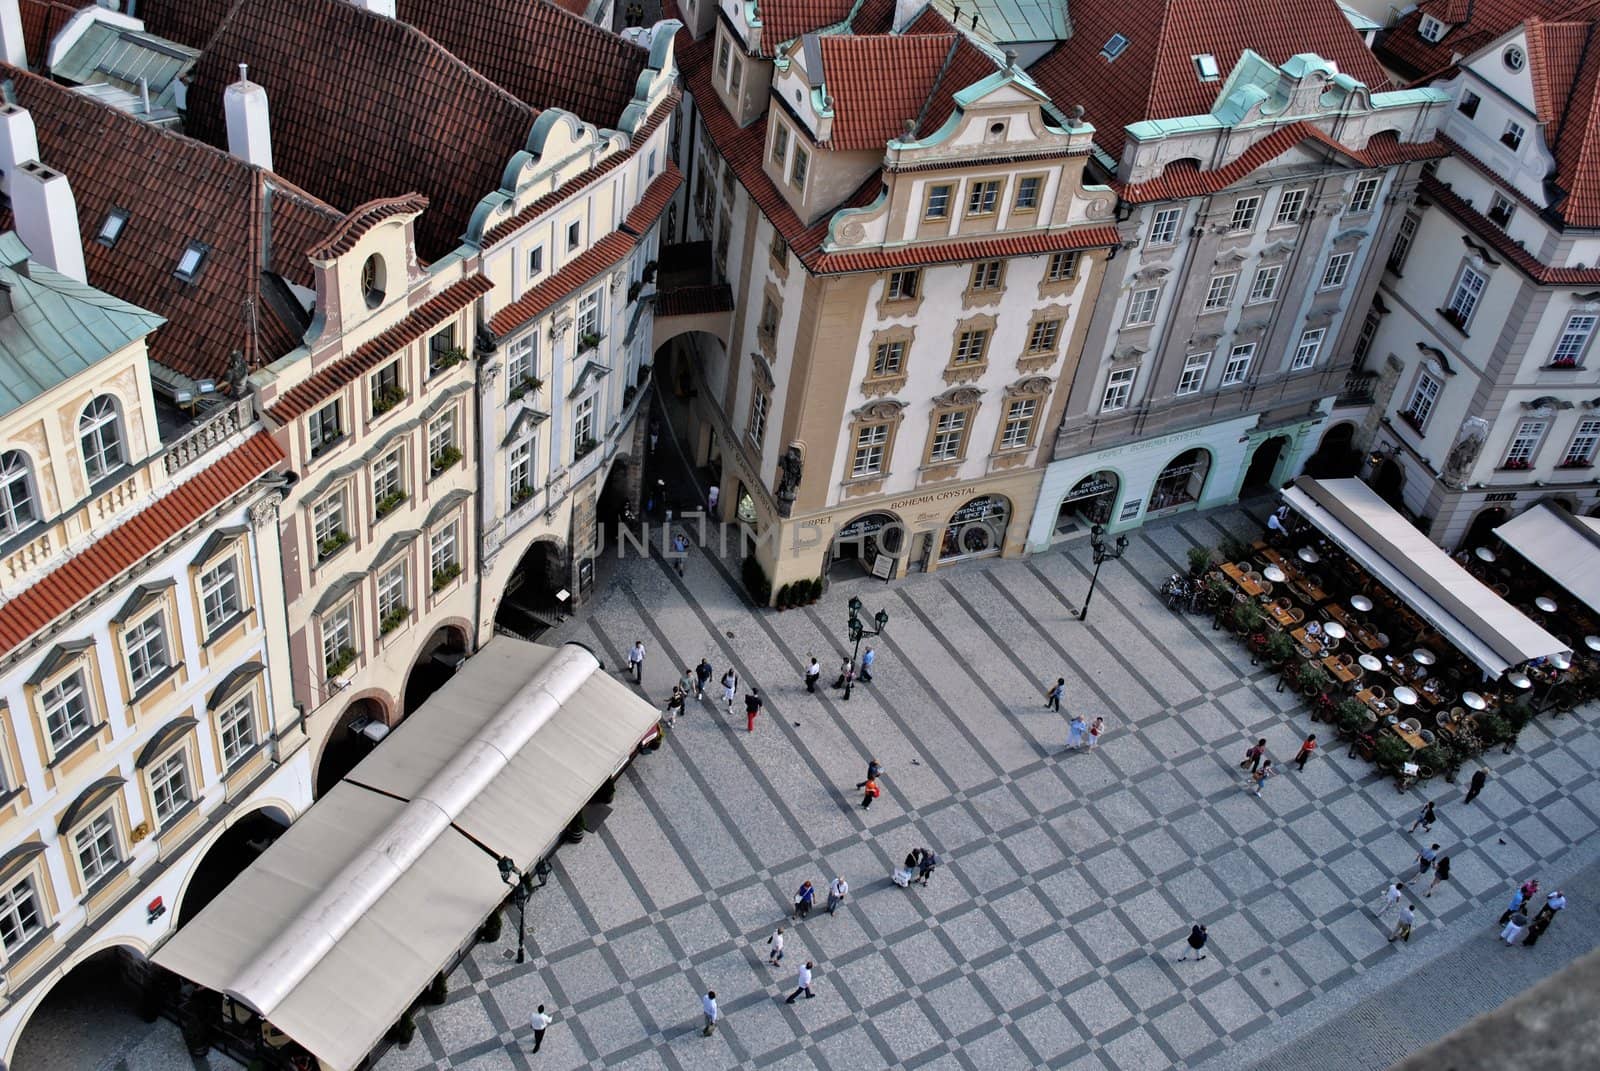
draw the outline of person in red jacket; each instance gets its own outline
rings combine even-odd
[[[753,690],[745,696],[745,702],[747,717],[747,732],[752,732],[758,713],[762,710],[763,702],[757,691]]]
[[[872,801],[879,797],[881,793],[880,788],[876,780],[870,779],[864,783],[864,793],[862,803],[862,809],[869,809]]]

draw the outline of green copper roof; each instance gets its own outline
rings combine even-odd
[[[92,367],[98,362],[165,323],[165,319],[31,261],[26,247],[13,232],[0,234],[0,414],[5,414]]]
[[[959,18],[962,29],[972,26],[972,17],[976,13],[978,20],[977,28],[996,43],[1057,41],[1069,36],[1066,0],[936,0],[935,8],[953,21]]]

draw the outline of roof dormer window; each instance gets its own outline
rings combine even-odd
[[[188,283],[193,282],[201,269],[208,250],[206,245],[197,241],[190,241],[181,255],[174,274],[183,282]]]
[[[1430,43],[1437,43],[1447,32],[1448,26],[1440,20],[1430,15],[1424,15],[1420,21],[1417,30],[1419,37]]]
[[[1100,53],[1108,62],[1113,61],[1124,52],[1130,43],[1129,39],[1121,33],[1113,33],[1103,46]]]
[[[1507,46],[1502,52],[1502,60],[1507,69],[1515,73],[1522,71],[1526,64],[1526,53],[1520,46],[1513,44]]]
[[[107,213],[96,236],[97,241],[109,248],[115,246],[130,216],[126,210],[114,208]]]
[[[1203,82],[1219,81],[1220,75],[1219,65],[1214,55],[1209,53],[1191,56],[1199,78]]]

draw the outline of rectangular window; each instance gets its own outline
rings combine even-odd
[[[1148,288],[1132,292],[1129,302],[1125,322],[1126,327],[1146,325],[1153,322],[1161,288]]]
[[[151,769],[148,776],[154,814],[158,825],[164,824],[184,808],[192,797],[186,752],[181,748]]]
[[[1183,215],[1183,209],[1178,207],[1160,209],[1154,214],[1148,236],[1148,245],[1160,246],[1173,244],[1176,240],[1179,225]]]
[[[1537,420],[1525,420],[1519,422],[1508,448],[1503,467],[1515,469],[1526,469],[1531,467],[1534,455],[1547,427],[1546,422]]]
[[[1514,214],[1515,206],[1512,200],[1495,191],[1491,197],[1491,202],[1487,215],[1490,222],[1503,229],[1507,228]]]
[[[85,887],[90,889],[115,868],[120,861],[120,851],[113,823],[112,811],[108,810],[95,817],[75,833],[73,839],[75,852]]]
[[[1421,371],[1406,407],[1402,414],[1418,431],[1425,431],[1428,420],[1440,394],[1443,383],[1425,371]]]
[[[981,216],[993,214],[996,210],[1000,183],[996,180],[977,180],[969,185],[967,216]]]
[[[1282,265],[1267,265],[1258,268],[1254,277],[1247,301],[1251,303],[1271,301],[1275,299],[1282,272]]]
[[[729,41],[724,37],[718,40],[717,63],[717,72],[719,79],[725,79],[730,65],[731,53]]]
[[[1233,346],[1224,367],[1219,384],[1224,387],[1238,384],[1244,381],[1248,375],[1256,346],[1253,342]]]
[[[531,494],[534,488],[534,464],[535,444],[532,438],[517,443],[508,454],[508,491],[514,505]]]
[[[1397,274],[1401,273],[1413,245],[1420,221],[1416,215],[1407,214],[1401,218],[1397,229],[1396,236],[1387,261],[1388,269]]]
[[[1501,143],[1514,152],[1519,149],[1526,132],[1524,127],[1514,121],[1508,120],[1500,138]]]
[[[375,515],[381,518],[389,513],[405,499],[402,477],[402,447],[395,447],[373,464],[371,477]]]
[[[1260,196],[1254,195],[1241,198],[1234,203],[1229,222],[1229,231],[1238,232],[1252,230],[1258,217],[1261,200]]]
[[[1036,176],[1024,177],[1019,180],[1014,209],[1020,212],[1034,211],[1038,208],[1042,179]]]
[[[991,261],[981,261],[974,264],[971,276],[970,289],[976,291],[999,290],[1002,276],[1002,262],[997,260]]]
[[[1211,276],[1204,304],[1204,310],[1211,311],[1225,309],[1230,305],[1233,298],[1238,277],[1237,273],[1224,273]]]
[[[574,221],[568,224],[566,235],[566,243],[567,251],[570,252],[577,250],[581,243],[581,236],[582,230],[580,221]]]
[[[595,413],[596,403],[594,395],[590,395],[576,404],[573,434],[575,459],[595,446]]]
[[[527,275],[530,280],[537,278],[544,270],[544,250],[542,245],[537,245],[528,250],[526,255]]]
[[[575,327],[581,348],[587,343],[598,339],[600,334],[601,302],[601,291],[597,289],[580,298],[576,318]]]
[[[1004,450],[1023,448],[1031,444],[1032,432],[1038,408],[1038,399],[1033,398],[1013,399],[1008,405],[1002,429],[1000,448]]]
[[[951,185],[940,184],[928,187],[924,213],[924,219],[943,219],[948,217],[951,193]]]
[[[340,403],[336,400],[313,412],[308,419],[308,429],[311,454],[316,457],[341,440],[343,435],[340,417]]]
[[[854,479],[879,474],[883,471],[884,457],[889,431],[888,424],[876,424],[858,428],[852,458],[851,472]]]
[[[1381,314],[1374,310],[1369,312],[1364,319],[1352,351],[1353,368],[1358,370],[1364,368],[1366,358],[1370,350],[1381,322]]]
[[[1047,282],[1058,282],[1073,278],[1075,276],[1079,255],[1078,251],[1052,253],[1047,267],[1046,278]]]
[[[1062,321],[1057,319],[1034,322],[1031,330],[1027,349],[1030,354],[1038,354],[1054,351],[1058,342]]]
[[[770,396],[759,389],[753,389],[752,393],[747,432],[749,439],[759,450],[763,441],[770,405]]]
[[[1382,181],[1380,177],[1365,177],[1356,182],[1348,210],[1353,213],[1363,213],[1373,210]]]
[[[769,248],[769,253],[780,269],[786,269],[787,265],[788,246],[781,234],[775,230]]]
[[[1470,324],[1472,316],[1481,298],[1488,277],[1468,265],[1463,265],[1444,312],[1451,322],[1464,329]]]
[[[1198,393],[1202,388],[1212,354],[1209,352],[1190,354],[1186,356],[1182,371],[1175,392],[1176,397]]]
[[[377,583],[377,607],[381,631],[387,631],[400,622],[408,612],[407,599],[406,566],[403,560],[379,575]]]
[[[456,327],[452,325],[432,334],[428,341],[428,360],[429,376],[434,375],[454,367],[463,359],[464,353],[457,343]]]
[[[798,190],[803,190],[809,168],[809,151],[798,143],[794,150],[790,174],[790,184]]]
[[[875,347],[871,373],[873,377],[883,377],[897,375],[903,367],[905,344],[904,340],[895,340],[881,343]]]
[[[1458,110],[1461,114],[1470,119],[1476,116],[1481,101],[1481,97],[1469,89],[1464,89],[1458,105]]]
[[[730,94],[735,100],[739,97],[742,86],[743,61],[734,61],[731,65],[728,85]]]
[[[774,339],[778,327],[779,315],[777,307],[769,296],[763,296],[761,315],[758,324],[758,334],[770,340]]]
[[[221,627],[240,613],[242,606],[236,558],[230,556],[199,575],[199,590],[204,625],[207,636],[213,635]]]
[[[93,727],[93,718],[82,671],[75,671],[55,685],[42,691],[39,696],[40,707],[44,715],[46,731],[52,751],[59,753]]]
[[[398,360],[382,367],[370,377],[370,394],[371,410],[374,418],[392,409],[405,399],[405,392],[400,381]]]
[[[772,161],[781,171],[788,154],[789,142],[789,132],[787,126],[781,122],[774,122],[774,135],[770,157]]]
[[[257,740],[254,698],[254,693],[248,690],[222,710],[218,717],[219,735],[225,768],[231,768],[254,749]]]
[[[435,590],[441,587],[461,571],[458,554],[457,524],[452,521],[432,533],[430,537],[430,564]]]
[[[1572,314],[1568,318],[1551,356],[1550,367],[1571,368],[1578,366],[1596,327],[1597,317],[1592,314]]]
[[[518,397],[530,388],[531,382],[537,378],[538,338],[536,331],[529,334],[508,346],[507,367],[508,388],[512,397]]]
[[[1327,329],[1320,327],[1305,330],[1302,334],[1291,362],[1290,370],[1303,370],[1314,365],[1320,352]]]
[[[428,444],[430,467],[431,472],[436,475],[452,466],[461,456],[456,441],[455,413],[451,411],[443,414],[431,421],[428,427]]]
[[[1419,23],[1417,31],[1419,37],[1430,43],[1437,43],[1444,35],[1447,29],[1446,24],[1431,15],[1424,15]]]
[[[354,602],[346,602],[343,606],[324,616],[321,621],[322,647],[325,670],[330,675],[350,664],[355,655]]]
[[[1354,254],[1349,252],[1336,253],[1330,258],[1318,288],[1324,290],[1336,289],[1343,286],[1347,279],[1350,267],[1353,261]]]
[[[136,693],[161,676],[168,668],[169,660],[163,613],[158,611],[129,628],[124,634],[123,641],[130,684]]]
[[[945,462],[961,458],[968,415],[966,409],[940,413],[937,417],[929,458],[930,462]]]
[[[0,946],[8,957],[13,955],[44,929],[44,922],[33,877],[29,875],[21,878],[0,894]]]
[[[1111,412],[1121,410],[1128,405],[1137,370],[1133,368],[1121,368],[1110,372],[1102,398],[1101,412]]]
[[[987,329],[974,329],[962,332],[959,336],[952,361],[954,365],[967,365],[980,362],[984,359],[989,332]]]
[[[1296,189],[1286,190],[1282,193],[1274,220],[1274,225],[1279,226],[1297,224],[1305,205],[1308,194],[1306,188]]]
[[[1580,422],[1562,461],[1562,467],[1589,467],[1593,464],[1597,448],[1600,444],[1600,419],[1587,419]]]
[[[328,495],[314,506],[312,511],[313,535],[317,546],[319,559],[326,558],[349,542],[349,534],[344,517],[344,495],[342,490]]]
[[[916,299],[920,280],[920,272],[915,269],[890,272],[887,288],[887,300],[894,301]]]

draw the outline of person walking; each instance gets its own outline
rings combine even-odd
[[[685,571],[685,564],[689,549],[689,540],[681,531],[674,535],[671,544],[673,565],[675,570],[680,578],[684,577]]]
[[[1472,776],[1467,793],[1463,800],[1464,803],[1471,803],[1481,792],[1485,786],[1488,778],[1488,772],[1486,768],[1480,767]]]
[[[642,640],[636,640],[634,645],[629,649],[627,657],[628,665],[634,676],[635,684],[642,684],[642,668],[645,658],[645,648]]]
[[[1299,771],[1303,772],[1305,765],[1317,747],[1315,733],[1311,733],[1306,737],[1294,759]]]
[[[664,721],[670,726],[675,725],[677,719],[682,713],[684,708],[685,696],[681,688],[675,687],[666,704]]]
[[[1520,887],[1524,897],[1525,902],[1531,903],[1532,899],[1538,892],[1540,887],[1537,879],[1530,879],[1526,880]]]
[[[1517,888],[1514,892],[1507,909],[1500,917],[1497,924],[1504,925],[1516,914],[1521,911],[1526,901],[1526,895],[1521,888]]]
[[[870,779],[864,783],[863,790],[862,809],[865,810],[870,808],[871,803],[881,795],[881,790],[876,780]]]
[[[547,1013],[545,1004],[540,1004],[531,1017],[531,1025],[533,1032],[533,1046],[530,1053],[539,1053],[546,1032],[554,1019]]]
[[[1097,716],[1093,723],[1088,727],[1087,744],[1088,749],[1092,751],[1096,748],[1100,737],[1105,732],[1106,724],[1104,717]]]
[[[1529,926],[1529,919],[1526,913],[1520,910],[1507,921],[1500,934],[1500,939],[1509,946],[1516,944],[1523,933]]]
[[[694,672],[690,669],[686,667],[680,676],[677,686],[686,698],[695,688],[695,679]]]
[[[1069,720],[1069,733],[1065,748],[1071,750],[1078,750],[1083,746],[1085,733],[1087,729],[1087,724],[1080,714],[1074,713]]]
[[[858,679],[863,683],[871,683],[873,679],[871,669],[876,659],[876,651],[869,644],[861,654],[861,665]]]
[[[787,998],[786,1003],[793,1004],[802,993],[810,1000],[814,995],[811,989],[814,963],[808,960],[797,971],[797,989]]]
[[[1045,707],[1056,712],[1061,712],[1061,703],[1064,693],[1065,678],[1058,678],[1054,685],[1048,689],[1045,695]]]
[[[1260,767],[1254,770],[1247,781],[1247,787],[1257,798],[1261,798],[1262,788],[1267,780],[1277,774],[1270,759],[1265,759]]]
[[[1403,883],[1397,881],[1390,883],[1380,901],[1381,906],[1376,914],[1376,918],[1382,918],[1399,905],[1402,897]]]
[[[814,694],[817,682],[820,677],[821,669],[816,656],[810,656],[809,663],[804,672],[804,682],[808,693]]]
[[[1449,880],[1450,876],[1450,856],[1440,856],[1434,867],[1434,876],[1424,896],[1430,897],[1435,890],[1440,884]]]
[[[1243,758],[1239,765],[1240,769],[1246,769],[1253,774],[1259,767],[1265,757],[1267,742],[1265,738],[1261,738],[1251,747],[1247,748]]]
[[[739,683],[738,675],[733,668],[729,667],[721,678],[723,697],[725,701],[727,714],[731,716],[734,711],[734,702]]]
[[[1400,908],[1395,927],[1388,939],[1390,943],[1398,939],[1408,944],[1415,921],[1415,906],[1408,903]]]
[[[882,776],[883,772],[883,766],[873,757],[869,759],[865,780],[858,782],[855,787],[858,789],[864,788],[867,783],[875,780]]]
[[[805,880],[797,891],[794,898],[795,912],[795,917],[802,920],[807,918],[814,903],[815,890],[810,880]]]
[[[1547,895],[1545,904],[1541,908],[1539,914],[1552,918],[1567,907],[1567,899],[1562,891],[1558,889]]]
[[[747,717],[747,732],[752,732],[756,719],[762,708],[763,702],[757,690],[753,689],[744,698]]]
[[[1429,832],[1436,819],[1434,802],[1430,801],[1425,804],[1421,813],[1408,829],[1408,833],[1414,832],[1420,824],[1424,831]]]
[[[705,688],[713,676],[714,670],[708,659],[703,656],[695,671],[695,695],[697,700],[703,700]]]
[[[702,998],[702,1007],[705,1023],[701,1036],[708,1037],[712,1036],[720,1020],[720,1014],[716,999],[716,994],[714,990],[709,990]]]
[[[1412,884],[1430,870],[1438,856],[1440,845],[1434,842],[1429,847],[1420,849],[1414,862],[1417,871],[1406,881],[1407,886]]]
[[[784,929],[780,924],[766,941],[769,947],[768,964],[772,966],[780,965],[784,955]]]
[[[712,485],[708,490],[707,494],[708,512],[714,516],[720,499],[720,487],[717,485]]]
[[[908,887],[916,872],[922,858],[923,848],[914,848],[905,858],[903,867],[893,872],[892,879],[897,886],[904,888]]]
[[[1208,928],[1198,922],[1193,924],[1187,939],[1187,946],[1193,952],[1195,961],[1206,959],[1208,955],[1203,951],[1208,940]],[[1189,959],[1189,952],[1177,958],[1179,962]]]
[[[928,886],[931,877],[940,861],[936,853],[929,849],[924,849],[919,865],[918,879],[923,887]]]
[[[827,910],[828,914],[833,915],[839,905],[843,903],[849,892],[849,885],[842,876],[838,876],[830,883],[828,891]]]
[[[850,657],[846,656],[842,661],[838,676],[832,687],[836,689],[846,688],[847,683],[855,681],[855,670],[854,665]]]

